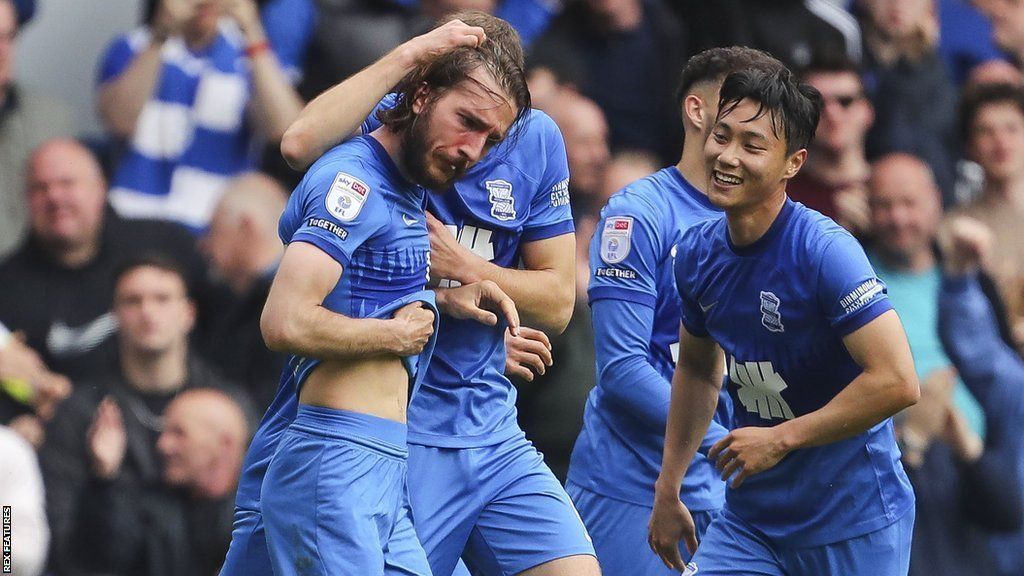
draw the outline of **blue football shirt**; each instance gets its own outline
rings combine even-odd
[[[734,403],[734,427],[775,425],[823,407],[862,372],[845,347],[842,339],[892,308],[883,283],[878,280],[857,240],[831,220],[789,199],[775,221],[759,240],[742,248],[732,245],[724,217],[687,230],[679,244],[674,272],[681,300],[683,325],[694,335],[713,338],[725,350],[729,374],[728,388]],[[901,464],[890,418],[860,435],[828,445],[793,451],[771,470],[748,477],[738,489],[727,488],[726,508],[774,541],[790,545],[815,546],[848,539],[883,528],[901,518],[914,504],[913,492]]]
[[[361,136],[333,148],[313,164],[290,198],[279,223],[279,235],[284,243],[301,242],[312,244],[337,261],[344,268],[339,282],[323,301],[323,306],[334,312],[357,318],[368,317],[392,303],[423,289],[428,279],[429,243],[424,214],[426,194],[423,189],[406,181],[379,142],[371,136]],[[276,396],[260,424],[245,459],[235,504],[244,509],[257,509],[263,478],[280,436],[295,417],[298,403],[298,387],[319,361],[292,355],[282,376]]]
[[[529,110],[508,136],[446,192],[428,196],[428,210],[442,221],[463,246],[499,266],[516,269],[519,265],[521,245],[574,232],[568,192],[568,167],[563,139],[553,120],[541,111]],[[505,376],[504,322],[494,327],[444,316],[439,330],[438,343],[419,394],[412,400],[409,410],[409,443],[454,448],[494,445],[520,433],[515,411],[516,389]],[[364,134],[380,126],[375,112],[361,125]],[[390,95],[378,105],[378,109],[394,106],[395,95]],[[454,286],[450,280],[441,279],[440,287]]]
[[[678,354],[680,307],[673,270],[676,247],[685,229],[723,214],[704,194],[691,185],[674,166],[639,180],[612,196],[602,213],[591,244],[589,256],[591,275],[588,293],[592,308],[597,362],[597,386],[590,392],[584,414],[584,424],[574,448],[568,476],[569,481],[590,491],[645,506],[652,506],[655,485],[661,466],[673,371]],[[725,487],[712,463],[698,452],[684,479],[680,496],[691,510],[717,510],[723,504]]]

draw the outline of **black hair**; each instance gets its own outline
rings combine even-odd
[[[959,120],[959,133],[963,143],[969,142],[973,129],[973,125],[981,109],[986,106],[994,104],[1010,104],[1015,106],[1022,115],[1024,115],[1024,87],[1015,84],[1003,83],[995,84],[981,84],[965,90],[961,99],[958,116]]]
[[[185,289],[185,296],[190,298],[190,283],[188,275],[183,267],[176,261],[160,253],[145,253],[130,258],[124,261],[117,267],[113,276],[115,289],[119,286],[125,276],[141,268],[150,267],[171,273],[178,277]]]
[[[759,107],[754,116],[744,121],[755,120],[769,113],[773,131],[776,137],[785,138],[787,155],[807,147],[814,136],[822,107],[822,98],[819,92],[810,85],[797,81],[788,69],[783,68],[775,71],[749,70],[735,72],[726,77],[720,90],[719,108],[716,121],[732,112],[742,100],[748,99],[758,103]]]
[[[799,77],[806,80],[807,76],[815,74],[834,74],[849,73],[856,77],[858,83],[863,84],[861,76],[861,70],[857,63],[851,59],[848,55],[840,51],[825,51],[814,55],[808,64],[799,69]]]
[[[697,85],[709,83],[720,83],[731,73],[748,69],[776,70],[785,68],[781,62],[766,52],[752,48],[739,46],[717,47],[702,51],[690,58],[680,75],[676,92],[676,102],[679,106]]]

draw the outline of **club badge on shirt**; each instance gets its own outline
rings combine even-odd
[[[516,219],[516,211],[512,194],[513,188],[512,184],[508,181],[499,179],[486,181],[485,186],[489,194],[489,198],[491,205],[491,216],[500,221],[508,221]]]
[[[339,172],[335,178],[325,200],[326,207],[330,213],[343,222],[351,221],[358,215],[362,208],[370,191],[369,187],[362,181],[347,173]]]
[[[631,248],[631,237],[633,229],[633,217],[610,217],[605,222],[601,238],[601,259],[608,264],[616,264],[623,261],[627,256]]]

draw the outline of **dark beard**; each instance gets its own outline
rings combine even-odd
[[[410,176],[415,183],[428,188],[442,190],[449,188],[453,183],[464,175],[467,167],[466,163],[456,163],[457,169],[451,177],[440,180],[432,176],[427,168],[430,154],[427,143],[427,129],[431,122],[433,109],[432,105],[420,112],[411,124],[404,135],[400,159],[402,169]]]

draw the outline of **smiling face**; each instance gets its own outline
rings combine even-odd
[[[785,192],[785,182],[796,174],[806,157],[806,150],[802,149],[787,155],[787,146],[781,126],[773,127],[771,113],[767,111],[755,119],[760,105],[756,102],[746,98],[730,109],[728,105],[715,123],[704,149],[705,165],[708,176],[708,197],[714,204],[728,211],[745,211],[756,208]]]
[[[429,188],[444,189],[460,178],[492,148],[506,137],[516,117],[516,109],[509,96],[505,94],[485,68],[479,67],[463,81],[435,97],[425,88],[418,92],[412,111],[418,115],[406,134],[401,157],[403,167],[416,182]]]

